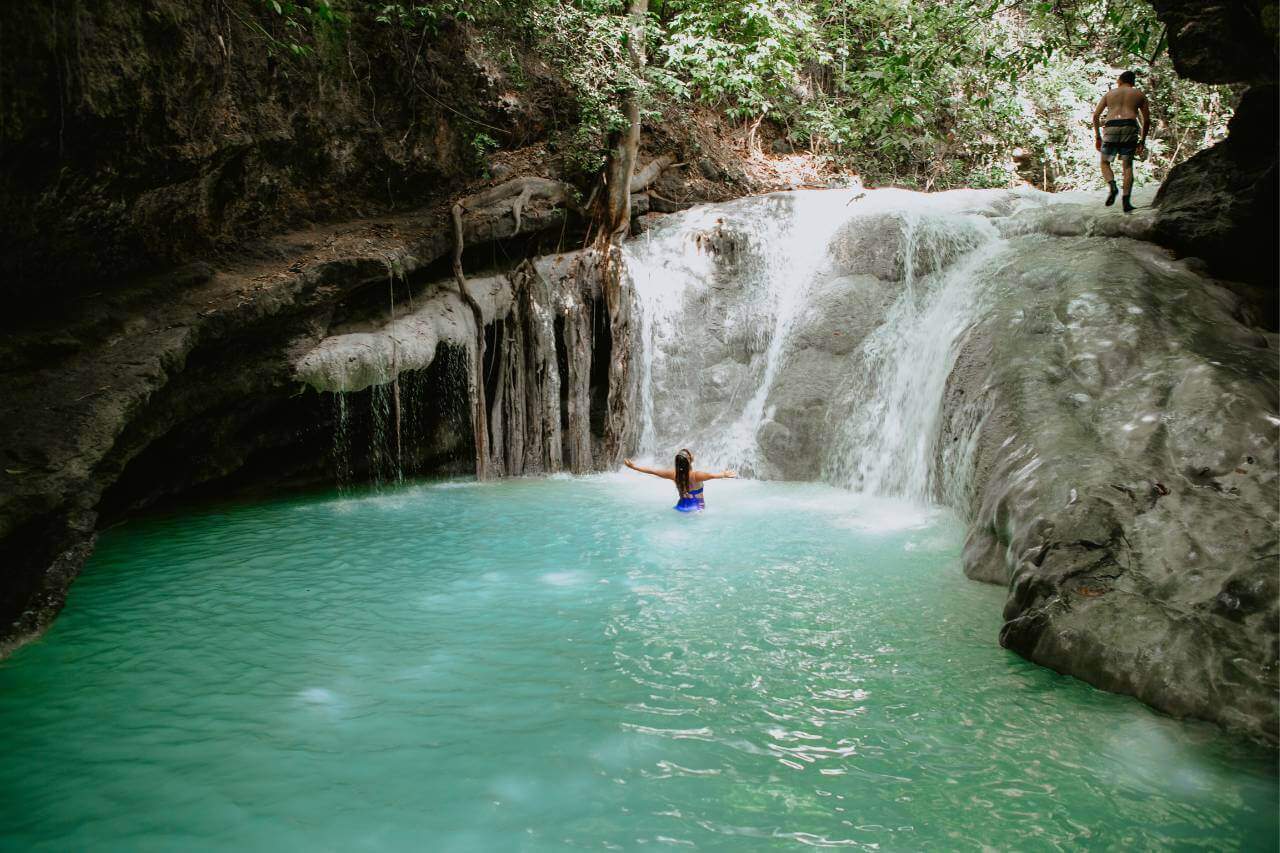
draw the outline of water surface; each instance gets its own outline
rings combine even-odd
[[[0,665],[0,846],[7,849],[466,850],[635,848],[644,844],[751,850],[840,845],[880,849],[1275,849],[1277,780],[1264,750],[1204,726],[1168,720],[1137,703],[1027,663],[996,646],[1003,590],[967,581],[959,569],[960,528],[945,515],[813,485],[711,483],[708,513],[690,518],[670,511],[670,485],[632,475],[578,479],[426,483],[364,496],[319,495],[138,521],[107,532],[51,632]]]

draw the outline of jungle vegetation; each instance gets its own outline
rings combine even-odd
[[[742,129],[748,145],[756,145],[766,122],[781,151],[800,150],[872,182],[929,188],[1005,186],[1019,179],[1010,153],[1021,148],[1023,171],[1039,172],[1039,183],[1057,189],[1089,187],[1098,182],[1088,120],[1093,105],[1120,69],[1134,69],[1151,98],[1155,123],[1148,159],[1138,164],[1139,180],[1160,180],[1174,164],[1225,134],[1232,92],[1177,78],[1167,54],[1165,32],[1146,0],[650,0],[644,26],[646,64],[638,70],[628,56],[629,29],[626,0],[262,0],[254,27],[266,48],[298,66],[324,63],[351,27],[383,27],[402,41],[405,64],[449,27],[471,27],[518,80],[523,57],[535,56],[562,76],[573,96],[572,119],[557,138],[569,171],[588,175],[604,167],[610,136],[627,123],[620,104],[635,97],[649,122],[694,104],[713,109]],[[503,144],[493,129],[477,126],[471,137],[477,156]]]

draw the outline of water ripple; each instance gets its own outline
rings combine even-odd
[[[995,644],[1003,591],[965,581],[957,566],[959,531],[944,515],[917,510],[912,525],[884,523],[904,513],[819,487],[744,482],[716,484],[712,510],[694,524],[672,512],[663,485],[607,477],[413,485],[392,492],[226,507],[134,523],[107,533],[53,631],[0,666],[0,820],[12,849],[259,849],[480,850],[631,849],[644,843],[735,850],[847,847],[882,850],[1275,847],[1277,778],[1270,757],[1204,726],[1181,724],[1013,657]]]

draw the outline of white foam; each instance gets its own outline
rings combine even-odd
[[[297,695],[299,700],[308,704],[314,705],[333,706],[337,701],[337,696],[331,691],[325,688],[318,687],[314,687],[300,691]]]
[[[575,586],[584,582],[588,579],[587,573],[579,570],[567,570],[544,573],[538,578],[541,582],[552,586],[561,587]]]

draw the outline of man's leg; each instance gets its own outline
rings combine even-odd
[[[1107,207],[1113,205],[1118,191],[1113,170],[1108,156],[1104,154],[1101,159],[1101,169],[1104,180],[1109,184],[1109,193],[1105,203]]]
[[[1133,171],[1132,156],[1122,156],[1123,188],[1123,195],[1122,199],[1124,212],[1129,213],[1134,209],[1130,201],[1131,192],[1133,181]]]

